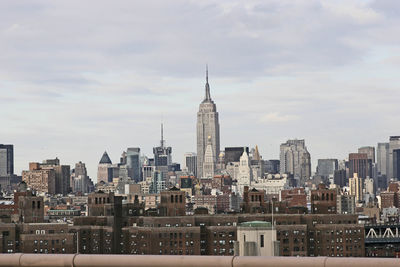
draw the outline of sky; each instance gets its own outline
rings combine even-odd
[[[400,0],[363,1],[359,0],[328,1],[318,0],[272,0],[250,1],[217,0],[189,1],[147,1],[1,0],[0,8],[0,144],[14,144],[15,169],[16,175],[28,168],[28,163],[58,157],[62,164],[74,165],[78,161],[85,162],[90,176],[96,180],[98,162],[105,150],[116,164],[122,152],[128,147],[140,147],[145,155],[152,156],[152,148],[160,143],[160,123],[164,122],[164,137],[173,150],[173,160],[182,164],[184,152],[196,151],[196,114],[200,103],[204,97],[205,67],[208,63],[211,95],[217,106],[220,118],[221,148],[228,146],[258,146],[263,159],[279,159],[279,145],[289,139],[304,139],[311,155],[314,171],[318,158],[345,158],[360,147],[388,141],[390,135],[400,135],[399,111],[400,91]]]

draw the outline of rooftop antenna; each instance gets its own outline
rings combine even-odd
[[[161,123],[161,142],[160,140],[161,147],[164,147],[164,143],[163,132],[163,123]]]

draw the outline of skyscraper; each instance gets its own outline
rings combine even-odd
[[[377,146],[377,160],[376,169],[377,167],[376,173],[377,171],[376,183],[377,187],[383,189],[383,190],[387,187],[388,183],[389,158],[389,143],[378,143]]]
[[[378,143],[377,146],[377,171],[378,175],[386,175],[388,174],[389,162],[389,143]]]
[[[311,174],[311,159],[310,154],[307,149],[305,145],[305,140],[289,140],[285,143],[281,144],[280,149],[280,172],[290,174],[296,179],[300,179],[300,185],[304,184],[305,181],[310,178]]]
[[[97,183],[99,183],[102,181],[106,183],[111,182],[112,180],[112,175],[110,175],[110,170],[109,170],[112,166],[112,162],[108,155],[106,151],[105,151],[102,156],[99,162],[98,167],[97,179]]]
[[[165,141],[163,137],[163,124],[161,124],[161,135],[160,146],[156,147],[153,148],[154,160],[155,169],[161,176],[161,178],[163,187],[164,189],[166,184],[168,186],[169,185],[165,182],[168,182],[168,172],[170,167],[172,163],[172,148],[165,145]],[[159,187],[157,188],[161,188],[161,184],[159,183],[158,182]],[[156,175],[156,173],[153,174]]]
[[[375,163],[375,147],[369,146],[364,146],[366,147],[361,147],[358,149],[358,153],[362,153],[367,154],[368,159],[372,161],[372,163]]]
[[[326,178],[333,177],[336,170],[338,170],[338,160],[336,159],[318,159],[317,174]]]
[[[141,180],[140,152],[140,148],[138,147],[134,147],[132,148],[128,148],[126,154],[126,163],[129,177],[136,182],[142,181]]]
[[[171,165],[172,161],[172,155],[171,157],[172,149],[171,147],[166,147],[165,145],[165,141],[163,137],[163,124],[161,124],[161,135],[160,146],[156,147],[153,148],[154,159],[154,163],[156,167],[161,166],[167,166]]]
[[[215,103],[211,98],[210,93],[210,89],[208,81],[208,68],[206,71],[205,97],[199,106],[199,111],[197,114],[197,173],[198,177],[203,177],[203,166],[205,153],[208,140],[208,136],[210,139],[212,149],[212,153],[216,159],[220,153],[220,138],[219,123],[218,114]]]
[[[394,178],[394,174],[393,155],[393,150],[398,149],[400,149],[400,136],[390,136],[389,145],[389,159],[388,157],[389,162],[389,166],[387,178],[389,180],[393,178]]]
[[[393,178],[398,181],[400,181],[400,149],[394,149],[393,152]]]
[[[369,158],[368,160],[368,155],[363,153],[350,153],[349,156],[349,178],[353,177],[354,173],[357,173],[359,178],[364,179],[368,177],[372,178],[372,162]]]
[[[250,160],[248,155],[246,151],[246,147],[244,147],[243,150],[242,156],[240,157],[239,170],[239,175],[237,183],[238,187],[238,192],[239,190],[240,195],[243,195],[245,186],[250,186],[251,181],[251,177]]]
[[[42,161],[44,162],[39,165],[43,169],[53,169],[55,172],[55,193],[57,194],[61,194],[65,195],[69,193],[71,189],[70,178],[70,166],[68,165],[61,165],[59,160],[60,159],[57,158],[53,159],[49,159]]]
[[[5,176],[10,176],[14,174],[14,160],[13,145],[6,145],[0,144],[0,177]]]
[[[184,158],[185,168],[188,173],[192,175],[197,176],[197,154],[192,152],[189,152],[184,154]]]

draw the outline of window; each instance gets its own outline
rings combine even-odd
[[[260,235],[260,247],[264,247],[264,235]]]

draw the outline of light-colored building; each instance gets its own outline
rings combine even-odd
[[[211,140],[212,150],[213,155],[216,157],[220,154],[220,141],[219,120],[216,105],[212,99],[211,99],[209,83],[208,82],[208,69],[206,74],[205,97],[199,106],[199,110],[197,114],[197,177],[204,177],[203,172],[203,166],[205,153],[209,136]]]
[[[237,241],[235,245],[235,254],[241,256],[279,256],[279,242],[277,241],[276,230],[272,226],[270,222],[260,221],[253,221],[249,222],[241,223],[237,228]]]
[[[239,173],[237,181],[238,188],[240,195],[243,195],[244,190],[244,186],[249,186],[251,182],[251,171],[250,166],[249,157],[246,151],[246,149],[245,148],[241,157],[240,156],[239,169]]]
[[[254,188],[258,190],[264,190],[267,195],[270,194],[279,194],[282,190],[287,189],[289,189],[289,181],[287,175],[288,174],[267,174],[264,178],[258,179],[252,182],[251,184],[251,188]]]
[[[201,178],[213,178],[215,173],[215,167],[216,159],[214,153],[213,155],[213,150],[212,145],[211,136],[209,136],[207,146],[204,154],[203,169],[203,173]]]
[[[349,186],[350,190],[349,194],[355,196],[355,200],[358,202],[362,201],[363,199],[363,183],[362,178],[358,177],[358,173],[354,173],[352,178],[349,178]]]
[[[40,163],[29,163],[29,171],[22,171],[22,181],[24,181],[30,189],[43,193],[54,194],[56,193],[56,175],[54,169],[44,169],[40,168]]]
[[[100,160],[98,165],[97,182],[98,183],[102,182],[107,183],[113,178],[111,172],[110,174],[110,169],[112,166],[112,162],[108,155],[106,151],[105,151],[102,156],[101,160]]]

